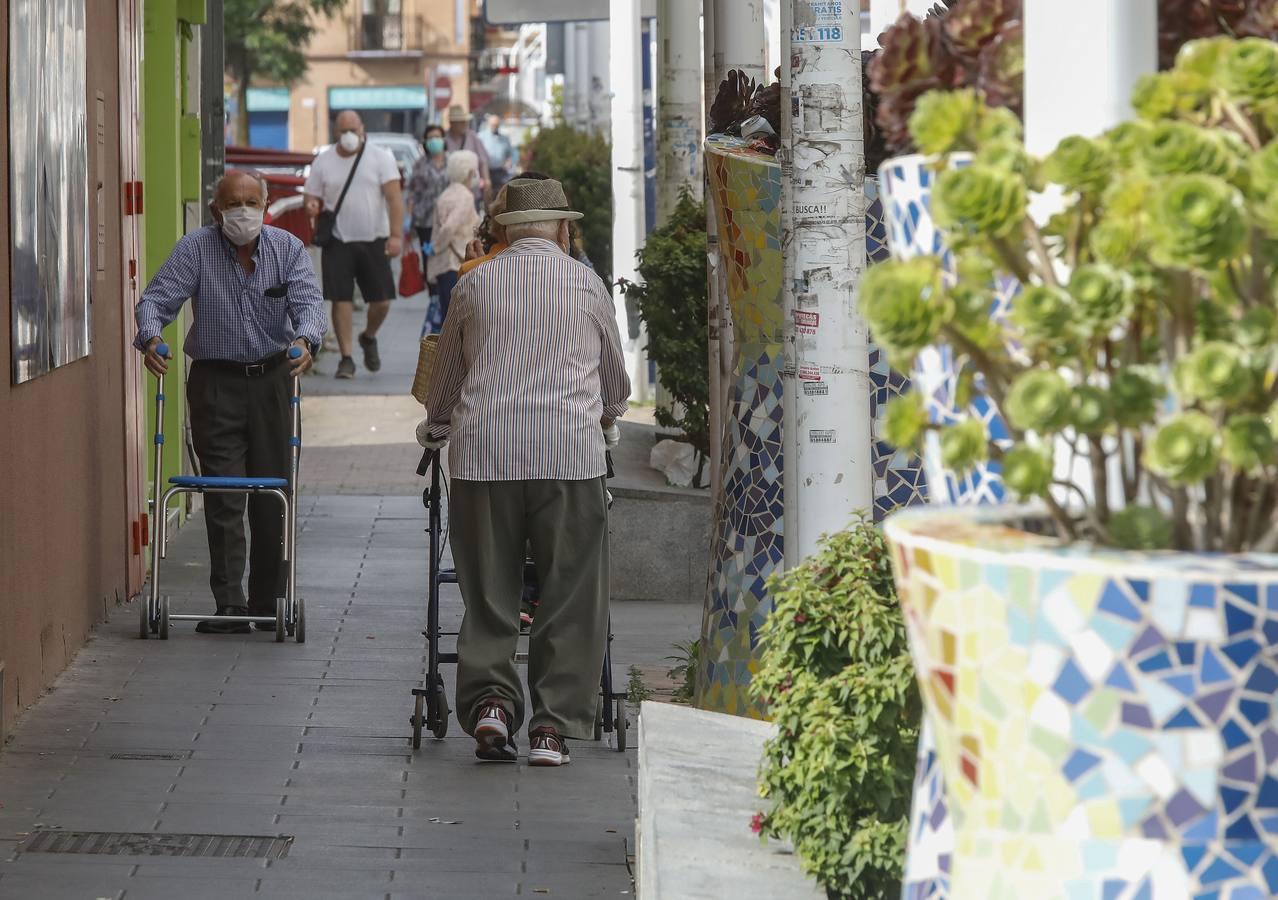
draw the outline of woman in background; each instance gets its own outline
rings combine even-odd
[[[407,196],[412,222],[421,244],[423,272],[427,268],[432,235],[435,207],[438,200],[449,184],[446,172],[446,153],[443,127],[437,125],[428,125],[425,130],[422,143],[426,153],[416,161],[409,178]]]
[[[458,150],[447,156],[446,171],[450,184],[440,196],[435,206],[432,235],[432,251],[427,268],[427,279],[435,281],[438,287],[441,312],[446,321],[452,291],[458,279],[458,272],[466,256],[467,247],[480,223],[480,217],[474,205],[474,193],[479,182],[479,159],[472,151]]]

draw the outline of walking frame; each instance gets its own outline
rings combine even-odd
[[[459,662],[457,652],[442,652],[440,645],[442,637],[457,638],[457,632],[443,632],[440,628],[440,585],[458,583],[456,570],[441,567],[445,541],[442,508],[442,464],[439,450],[424,451],[417,472],[421,477],[429,476],[429,486],[423,491],[423,503],[428,512],[429,561],[428,570],[427,626],[424,632],[428,647],[428,666],[424,685],[413,689],[414,709],[410,719],[412,748],[420,749],[423,728],[428,729],[436,739],[442,740],[447,735],[450,711],[440,664]],[[593,738],[599,742],[605,733],[616,734],[615,749],[621,753],[627,749],[626,693],[615,691],[611,659],[612,627],[609,620]],[[527,653],[522,650],[516,653],[516,662],[527,662]],[[613,470],[609,456],[609,476]]]
[[[175,475],[168,479],[169,489],[163,490],[162,453],[165,440],[163,420],[165,399],[163,375],[157,375],[152,504],[151,576],[149,593],[140,605],[139,637],[146,640],[152,633],[167,641],[172,621],[206,621],[274,624],[276,643],[293,636],[299,644],[305,642],[305,602],[296,596],[296,503],[301,444],[300,379],[296,374],[291,378],[290,407],[291,422],[289,474],[287,478],[224,476]],[[170,500],[177,494],[233,493],[270,495],[279,501],[285,524],[281,549],[287,572],[285,596],[276,599],[275,617],[239,616],[176,615],[171,613],[169,596],[160,594],[160,562],[167,557],[168,526],[167,513]],[[301,348],[293,347],[288,350],[288,359],[301,358]],[[169,347],[162,343],[155,350],[162,357],[169,357]]]

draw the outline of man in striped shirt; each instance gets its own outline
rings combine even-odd
[[[517,761],[513,736],[525,721],[524,693],[514,664],[526,543],[530,542],[544,597],[531,631],[529,648],[530,764],[559,766],[570,761],[564,738],[588,739],[592,735],[608,624],[609,569],[606,492],[606,447],[617,439],[615,420],[625,412],[630,391],[611,295],[596,274],[569,256],[568,221],[581,215],[568,209],[561,184],[550,180],[513,182],[508,188],[507,211],[496,219],[507,231],[510,247],[457,284],[440,341],[428,401],[427,447],[439,449],[450,440],[452,546],[466,611],[458,641],[457,709],[462,726],[477,739],[476,755],[484,761]]]

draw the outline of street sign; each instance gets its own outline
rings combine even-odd
[[[438,110],[442,110],[447,108],[451,102],[453,94],[452,89],[452,80],[447,76],[440,76],[435,79],[433,90],[434,107]]]
[[[609,16],[609,0],[486,0],[484,5],[485,17],[491,25],[510,25],[597,20],[607,20]],[[641,18],[652,18],[656,17],[656,0],[641,0]]]

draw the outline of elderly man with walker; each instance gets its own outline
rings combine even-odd
[[[459,633],[456,704],[461,725],[476,739],[476,757],[487,762],[516,762],[515,736],[525,719],[524,691],[515,667],[526,548],[529,544],[544,596],[529,637],[530,765],[561,766],[570,762],[567,739],[589,739],[594,729],[609,617],[609,568],[606,447],[617,439],[615,420],[625,412],[630,390],[612,298],[597,274],[570,256],[569,221],[582,215],[569,208],[560,182],[527,180],[508,186],[506,211],[495,220],[506,229],[510,247],[460,280],[439,343],[419,439],[429,451],[449,446],[451,543],[466,613]]]
[[[261,487],[231,487],[257,480],[266,485],[293,484],[290,470],[298,436],[294,431],[296,397],[292,379],[308,370],[326,328],[322,295],[305,245],[287,231],[263,224],[268,189],[260,176],[232,170],[219,181],[211,207],[215,223],[183,236],[144,292],[136,308],[138,331],[133,345],[145,353],[145,367],[161,379],[168,372],[168,358],[160,331],[176,318],[187,298],[192,300],[193,318],[183,347],[192,364],[186,387],[194,446],[203,478],[186,478],[185,488],[205,493],[206,519],[216,617],[200,617],[199,633],[248,633],[252,617],[262,629],[277,630],[277,600],[285,595],[290,547],[279,502]],[[247,598],[243,586],[246,558],[244,516],[246,495],[252,540]],[[163,518],[161,498],[157,496],[157,518]],[[162,522],[157,522],[157,535],[163,536]],[[171,482],[184,488],[181,476]]]

